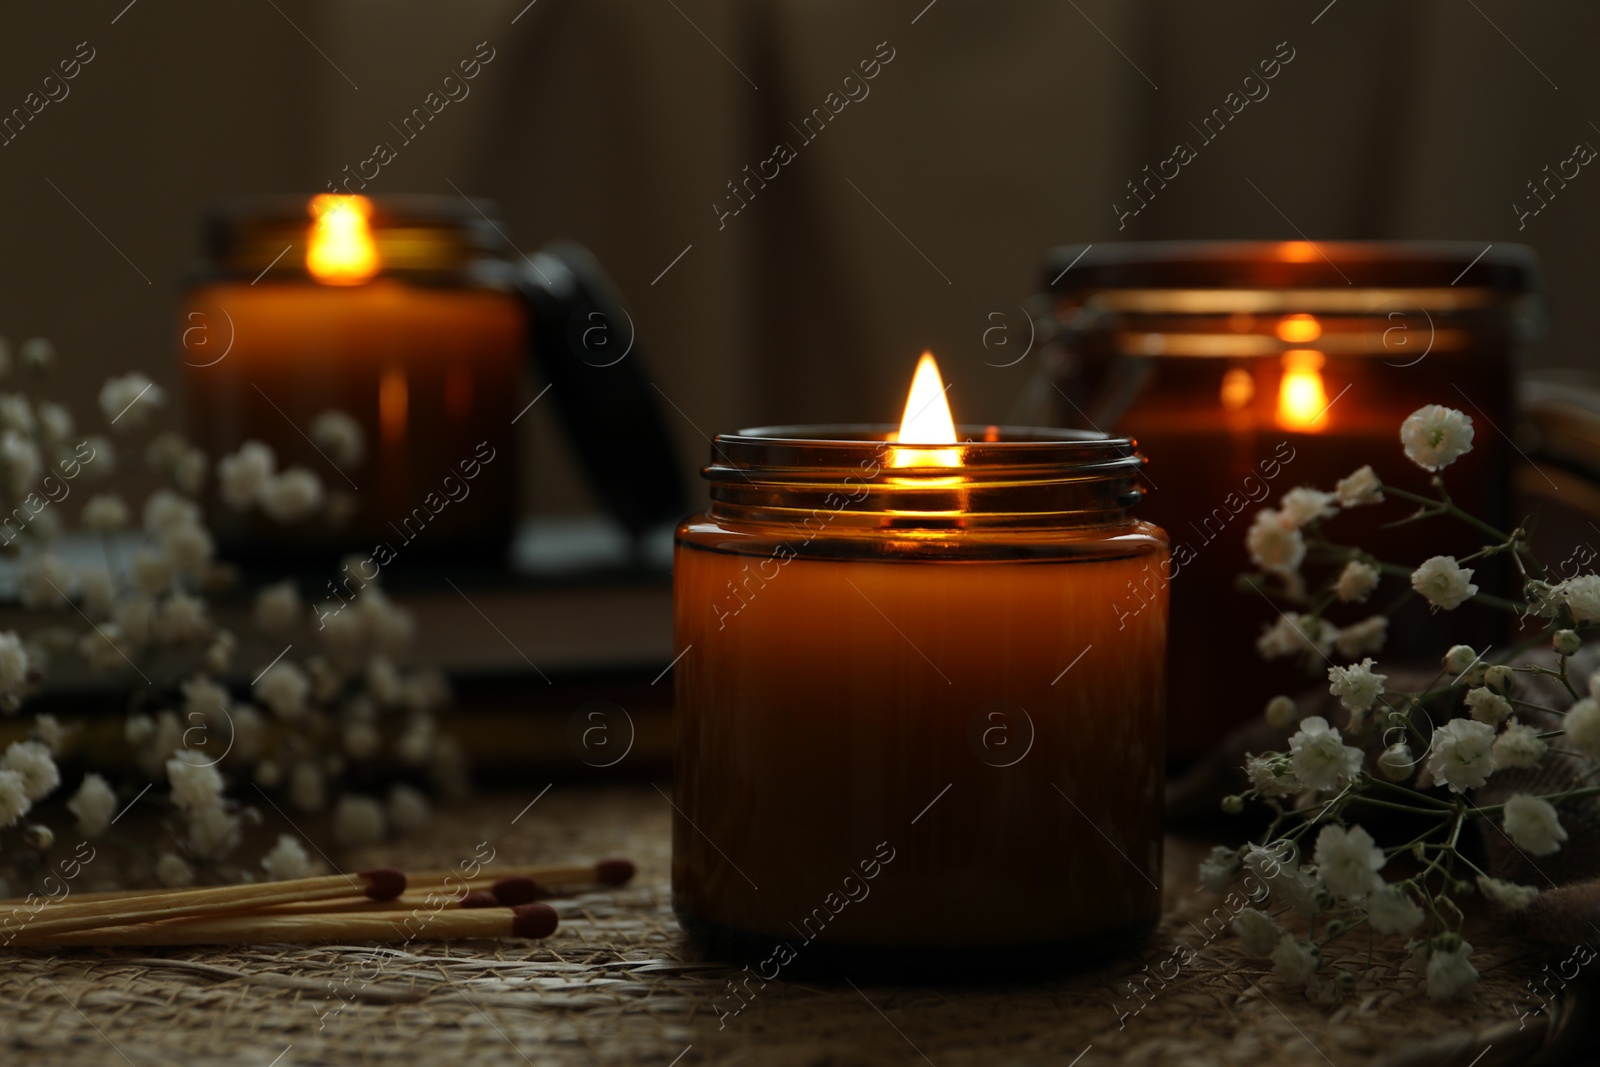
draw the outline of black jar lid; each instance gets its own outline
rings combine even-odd
[[[1043,278],[1046,291],[1059,295],[1110,290],[1280,290],[1325,291],[1357,289],[1488,290],[1509,298],[1530,293],[1537,289],[1537,260],[1533,250],[1525,245],[1459,241],[1174,241],[1170,242],[1115,242],[1061,246],[1048,253]]]

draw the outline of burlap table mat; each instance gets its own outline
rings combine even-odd
[[[11,955],[0,968],[0,1064],[204,1064],[420,1063],[465,1067],[492,1064],[832,1065],[859,1064],[1168,1064],[1493,1065],[1534,1062],[1575,1041],[1588,1005],[1584,988],[1554,978],[1556,959],[1483,930],[1472,931],[1482,982],[1470,1001],[1439,1006],[1423,998],[1398,946],[1379,948],[1355,992],[1322,1004],[1278,984],[1262,961],[1244,956],[1231,936],[1205,941],[1202,921],[1220,902],[1193,889],[1197,843],[1169,842],[1167,917],[1144,951],[1107,968],[1042,982],[967,988],[775,982],[723,1026],[713,1005],[735,969],[699,959],[671,917],[668,894],[669,805],[654,786],[582,788],[557,785],[528,806],[539,790],[479,798],[440,815],[423,836],[350,859],[361,864],[392,862],[413,868],[453,866],[487,839],[498,852],[495,865],[626,854],[641,868],[634,885],[557,902],[563,926],[548,942],[466,942],[381,949],[381,970],[370,946],[266,946],[244,949],[135,949]],[[1142,1011],[1126,984],[1170,957],[1180,941],[1199,947],[1198,959],[1169,983],[1150,982]],[[1555,994],[1542,1010],[1527,983],[1546,976]]]

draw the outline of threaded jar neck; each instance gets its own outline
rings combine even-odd
[[[829,526],[858,529],[932,530],[1085,527],[1131,523],[1129,509],[1144,496],[1136,481],[1144,462],[1132,440],[1073,430],[959,425],[956,445],[901,445],[894,442],[897,427],[885,424],[764,426],[716,436],[712,443],[712,462],[702,472],[711,484],[711,518],[735,521],[792,524],[818,512],[829,515]]]

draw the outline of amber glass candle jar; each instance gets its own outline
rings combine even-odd
[[[790,966],[888,969],[916,973],[981,966],[1068,965],[1136,941],[1156,924],[1160,906],[1166,602],[1158,591],[1143,611],[1119,618],[1109,608],[1125,585],[1167,565],[1164,532],[1132,516],[1141,459],[1130,441],[1081,432],[960,427],[958,445],[894,445],[891,426],[762,428],[716,437],[712,449],[710,510],[678,528],[674,575],[677,648],[673,902],[682,926],[717,949],[753,960],[763,980]]]
[[[1432,403],[1461,409],[1477,424],[1473,448],[1449,473],[1449,489],[1460,505],[1500,526],[1508,515],[1515,372],[1537,324],[1535,260],[1529,248],[1483,242],[1173,242],[1112,244],[1057,249],[1046,270],[1062,341],[1044,356],[1056,379],[1038,390],[1054,408],[1033,418],[1136,436],[1149,455],[1146,514],[1171,533],[1173,628],[1185,637],[1170,646],[1169,751],[1179,763],[1199,758],[1276,693],[1298,691],[1314,683],[1294,663],[1260,661],[1253,642],[1277,612],[1266,600],[1237,588],[1237,577],[1252,569],[1243,542],[1254,513],[1298,485],[1328,489],[1360,465],[1371,464],[1386,483],[1426,492],[1428,475],[1406,460],[1399,444],[1399,425],[1412,411]],[[1470,554],[1480,547],[1477,534],[1428,524],[1385,528],[1395,514],[1367,508],[1339,517],[1339,541],[1363,546],[1385,559],[1417,563],[1438,553]],[[1420,601],[1395,615],[1380,659],[1432,656],[1442,640],[1486,646],[1504,637],[1485,613],[1457,612],[1431,618]],[[1479,566],[1475,580],[1488,591],[1501,591],[1507,571],[1493,559]],[[1380,591],[1373,605],[1340,607],[1333,617],[1346,624],[1380,609],[1395,594]],[[1250,664],[1227,689],[1210,684],[1218,663]],[[1123,602],[1138,606],[1137,588]]]
[[[383,542],[398,556],[498,560],[511,534],[516,512],[516,462],[513,438],[528,317],[497,227],[478,205],[460,198],[420,197],[355,197],[251,199],[215,213],[207,223],[207,261],[191,280],[183,304],[181,348],[192,436],[214,456],[227,455],[252,438],[273,446],[281,469],[295,463],[317,475],[332,505],[313,521],[279,524],[255,508],[234,509],[215,497],[207,502],[212,527],[233,558],[371,549]],[[362,427],[365,457],[353,463],[313,444],[314,420],[329,409],[346,412]]]

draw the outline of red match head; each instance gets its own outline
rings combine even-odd
[[[359,872],[359,876],[368,880],[368,885],[364,893],[369,899],[380,902],[394,900],[404,893],[407,885],[407,878],[403,871],[390,867],[384,867]]]
[[[512,908],[512,932],[514,936],[538,939],[549,936],[556,930],[559,922],[556,911],[549,905],[541,902],[533,902],[520,905]]]
[[[620,886],[625,884],[633,878],[636,872],[635,864],[626,859],[609,859],[598,862],[596,866],[596,879],[602,884],[614,886]]]

